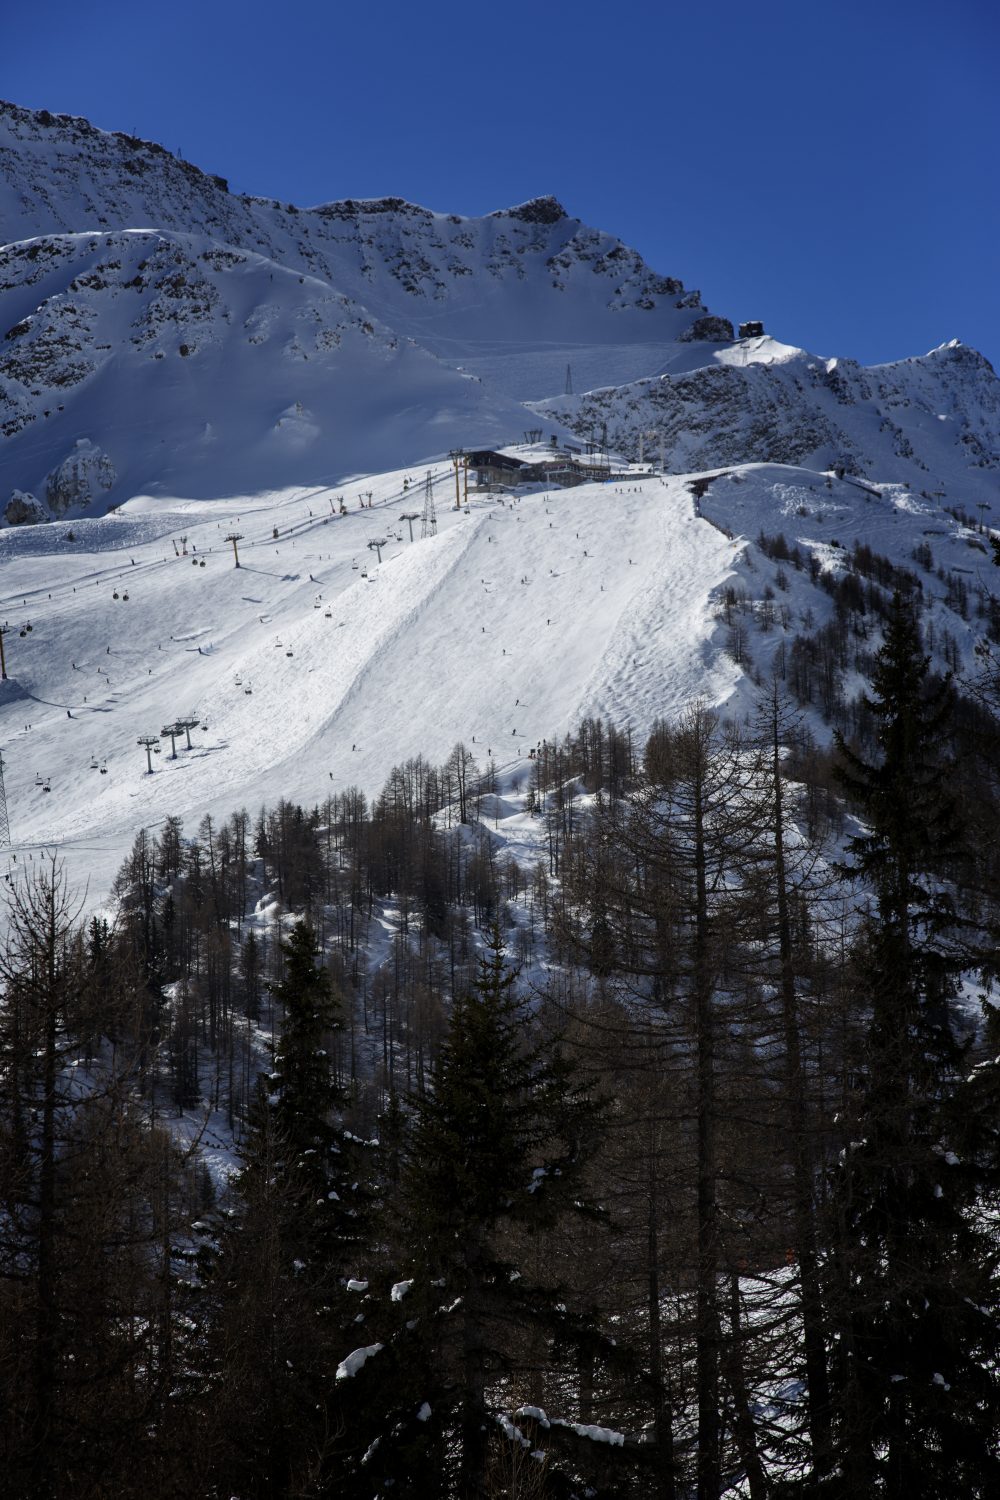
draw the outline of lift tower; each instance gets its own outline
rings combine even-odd
[[[171,741],[171,759],[177,759],[176,744],[176,737],[183,732],[182,725],[175,721],[172,723],[162,727],[160,733],[163,738],[169,737]]]
[[[151,736],[142,736],[137,740],[137,744],[145,749],[147,756],[147,774],[152,774],[151,756],[155,749],[155,753],[159,753],[159,735],[153,735]]]
[[[455,489],[456,497],[454,509],[461,510],[460,472],[465,457],[463,449],[454,449],[450,451],[450,455],[453,465],[455,477]]]
[[[422,516],[421,539],[436,535],[437,525],[433,491],[433,479],[431,470],[426,471],[424,506]]]
[[[177,731],[184,730],[186,737],[186,750],[192,749],[190,738],[190,730],[199,726],[201,722],[200,717],[186,717],[175,720]]]
[[[0,752],[0,848],[10,848],[12,843],[9,822],[3,772],[4,766],[2,752]]]
[[[420,518],[420,512],[403,513],[400,517],[400,521],[407,521],[409,524],[409,534],[410,542],[413,543],[413,521]]]
[[[232,543],[234,554],[235,566],[238,570],[241,566],[239,561],[237,544],[239,540],[243,540],[243,534],[235,532],[230,532],[225,539],[226,541]]]

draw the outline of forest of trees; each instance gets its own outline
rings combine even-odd
[[[841,714],[833,746],[818,745],[800,717],[833,640],[801,648],[785,679],[761,684],[755,719],[735,727],[699,705],[637,745],[628,731],[590,719],[561,743],[544,743],[521,790],[541,860],[519,864],[498,834],[495,778],[459,743],[443,767],[410,760],[372,801],[353,788],[309,810],[289,804],[139,834],[114,886],[114,915],[85,921],[58,858],[36,860],[10,893],[0,995],[0,1492],[18,1500],[260,1500],[632,1496],[639,1500],[984,1497],[1000,1494],[1000,1015],[989,999],[1000,961],[1000,707],[989,665],[974,695],[930,671],[910,575],[882,577],[873,555],[855,562],[884,589],[867,661],[870,691]]]

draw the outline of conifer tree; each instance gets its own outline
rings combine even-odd
[[[946,879],[960,854],[960,833],[950,786],[946,741],[949,683],[932,683],[911,605],[896,595],[876,664],[868,707],[875,719],[878,760],[866,761],[840,741],[843,783],[867,828],[850,841],[851,874],[870,888],[875,901],[863,939],[867,984],[867,1064],[858,1093],[850,1141],[835,1183],[833,1320],[838,1332],[841,1474],[845,1493],[905,1497],[994,1494],[1000,1481],[995,1433],[1000,1404],[996,1373],[1000,1336],[982,1310],[996,1303],[995,1258],[983,1223],[974,1175],[948,1172],[954,1150],[956,1077],[963,1050],[951,1024],[950,1003],[962,955],[954,941],[955,916]]]
[[[224,1229],[208,1274],[208,1298],[214,1301],[214,1369],[228,1372],[220,1387],[218,1413],[229,1455],[229,1480],[246,1486],[248,1494],[274,1496],[300,1492],[325,1483],[336,1461],[342,1428],[336,1409],[335,1369],[343,1353],[343,1325],[355,1312],[345,1287],[362,1252],[364,1229],[362,1178],[357,1146],[342,1128],[344,1092],[335,1076],[330,1041],[340,1022],[339,1005],[310,927],[299,921],[283,944],[284,976],[273,992],[285,1015],[270,1074],[262,1076],[236,1188],[235,1210]]]
[[[519,1442],[501,1403],[516,1407],[527,1365],[531,1331],[541,1336],[551,1368],[575,1369],[577,1349],[588,1343],[604,1358],[614,1358],[613,1347],[585,1317],[574,1315],[565,1292],[552,1280],[528,1275],[526,1247],[565,1214],[591,1214],[581,1196],[581,1174],[593,1145],[601,1112],[558,1047],[537,1039],[531,1013],[515,995],[516,975],[506,967],[502,938],[494,928],[474,987],[457,998],[428,1093],[414,1100],[415,1116],[404,1164],[400,1210],[409,1257],[393,1295],[403,1319],[387,1329],[355,1389],[355,1410],[380,1411],[377,1440],[367,1453],[367,1493],[424,1493],[478,1500],[487,1495],[491,1437],[506,1430]]]

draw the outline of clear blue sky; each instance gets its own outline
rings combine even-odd
[[[229,179],[231,187],[307,205],[346,196],[398,195],[437,209],[474,215],[550,191],[574,214],[637,247],[654,268],[702,289],[707,305],[736,319],[761,316],[774,334],[819,353],[849,355],[869,362],[918,353],[953,336],[975,345],[1000,366],[1000,7],[995,0],[771,0],[607,1],[507,0],[493,6],[449,0],[276,4],[51,0],[46,6],[8,5],[0,34],[0,95],[27,106],[83,115],[104,128],[132,130]]]

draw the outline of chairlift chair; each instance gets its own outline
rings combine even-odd
[[[114,600],[118,600],[120,596],[117,590],[114,590],[112,596]]]
[[[90,769],[99,769],[99,764],[95,756],[90,763]]]
[[[123,603],[129,601],[129,595],[126,591],[122,596]]]

